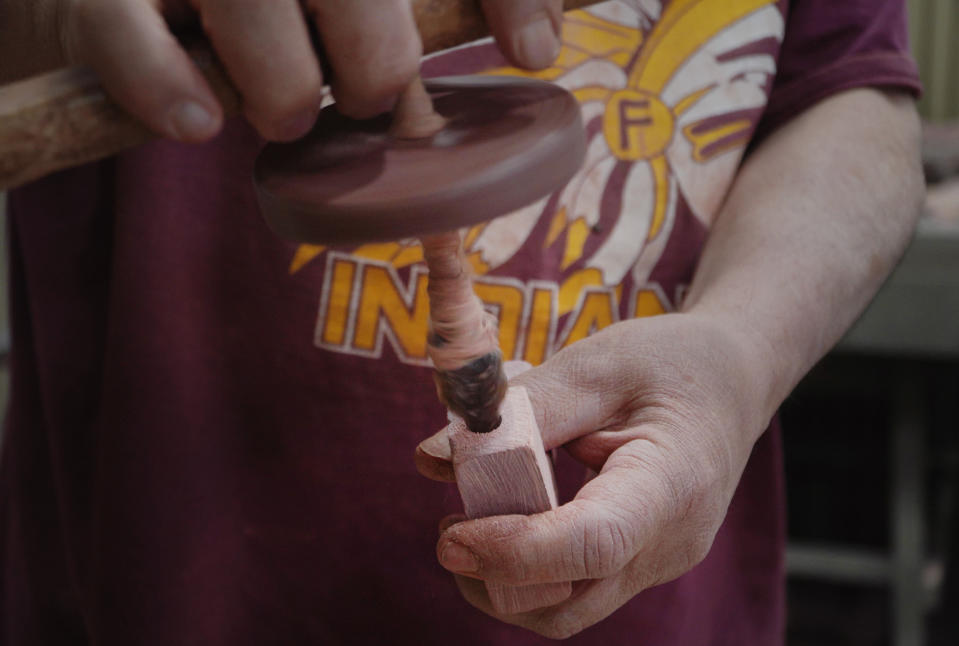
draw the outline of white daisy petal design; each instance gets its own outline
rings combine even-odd
[[[662,0],[615,0],[608,2],[602,3],[589,8],[588,12],[592,15],[608,22],[628,27],[635,28],[640,20],[658,20],[662,6]]]
[[[654,211],[656,194],[655,179],[650,164],[643,163],[631,165],[623,183],[621,212],[609,234],[599,248],[588,260],[586,266],[598,269],[602,272],[604,285],[617,285],[622,281],[631,266],[636,262],[646,244]]]
[[[764,108],[776,68],[776,56],[784,35],[783,3],[770,0],[612,0],[568,15],[563,27],[564,44],[554,66],[536,73],[503,66],[483,72],[491,75],[532,76],[560,84],[570,90],[580,103],[588,137],[583,167],[565,187],[517,211],[464,230],[467,256],[478,276],[477,292],[498,315],[503,352],[539,364],[553,352],[625,317],[653,315],[679,307],[696,251],[691,245],[665,260],[680,229],[701,237],[711,226]],[[349,254],[319,246],[301,244],[291,261],[290,274],[327,253],[315,343],[326,350],[379,358],[382,346],[389,342],[401,361],[424,366],[427,298],[421,246],[413,240],[360,245]],[[478,52],[458,51],[451,63],[477,66],[497,53],[489,40],[465,46]]]
[[[619,215],[598,249],[581,263],[583,267],[600,270],[604,285],[616,285],[631,271],[634,280],[646,280],[661,255],[673,226],[680,190],[695,216],[709,227],[741,158],[747,136],[756,118],[747,112],[765,106],[767,84],[775,72],[775,59],[760,46],[749,48],[748,44],[782,40],[784,25],[780,11],[768,5],[721,29],[677,67],[658,95],[638,94],[637,99],[648,98],[666,112],[658,117],[671,125],[657,145],[645,157],[622,159],[610,148],[610,132],[605,131],[616,115],[608,113],[608,101],[615,93],[630,89],[629,70],[607,59],[587,59],[555,80],[576,94],[582,102],[584,122],[593,129],[582,170],[562,189],[555,203],[556,212],[566,216],[563,229],[553,227],[551,243],[565,241],[564,269],[581,259],[587,237],[585,230],[599,224],[601,203],[610,190],[621,192]],[[542,201],[488,224],[471,246],[490,269],[500,266],[517,253],[543,213],[548,200]],[[637,19],[654,22],[662,16],[664,6],[656,0],[632,2],[609,2],[591,9],[590,15],[616,25],[635,27]],[[621,160],[631,164],[621,186],[608,186],[615,168],[622,170]],[[602,122],[604,131],[594,130]]]
[[[619,66],[612,62],[607,60],[590,59],[556,80],[557,84],[571,91],[575,91],[582,88],[599,87],[614,90],[624,87],[627,82],[626,72]]]
[[[657,235],[647,242],[638,259],[633,266],[631,273],[634,284],[641,285],[647,283],[654,267],[659,261],[663,254],[670,237],[675,223],[676,203],[678,196],[678,188],[675,176],[670,175],[668,180],[667,201],[665,208],[665,217],[662,225]],[[628,204],[624,203],[624,209],[631,208]]]
[[[762,51],[735,53],[745,43],[758,43],[764,39],[782,40],[784,29],[784,22],[778,10],[770,6],[756,11],[718,34],[684,64],[663,91],[663,100],[675,110],[686,100],[693,102],[677,115],[676,132],[666,153],[672,172],[677,178],[687,202],[693,213],[704,225],[709,226],[715,217],[742,156],[746,140],[755,122],[756,114],[767,104],[766,87],[775,73],[776,63],[772,55]]]
[[[571,222],[582,218],[590,226],[597,224],[600,215],[599,206],[611,171],[618,161],[608,153],[591,155],[587,160],[580,174],[566,186],[562,195],[559,206],[566,209],[567,221]],[[596,137],[589,148],[599,150],[606,147],[601,137]]]
[[[549,198],[547,197],[509,215],[497,218],[487,223],[473,242],[466,250],[467,253],[479,253],[479,258],[490,270],[498,267],[512,258],[526,241],[530,233],[542,216]]]
[[[468,254],[479,252],[481,261],[490,269],[495,269],[506,262],[515,255],[526,241],[530,233],[544,213],[544,209],[549,201],[547,197],[517,211],[493,220],[486,225],[467,250]],[[588,183],[589,172],[585,169],[593,168],[601,162],[611,160],[610,153],[600,132],[588,143],[583,168],[561,191],[557,204],[557,211],[565,207],[568,223],[577,217],[575,208],[576,196],[581,193],[584,185]],[[585,124],[603,115],[604,108],[603,103],[591,102],[583,107]],[[594,217],[599,217],[594,208],[586,210]]]

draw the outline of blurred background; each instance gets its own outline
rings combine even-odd
[[[926,91],[919,105],[924,121],[923,155],[928,187],[925,213],[909,250],[870,308],[834,351],[813,370],[782,408],[789,506],[789,645],[956,646],[959,642],[959,282],[959,69],[959,3],[954,0],[909,0],[911,41]]]
[[[872,306],[837,348],[816,367],[783,407],[789,505],[790,541],[787,561],[789,593],[788,646],[956,646],[959,642],[959,69],[959,3],[955,0],[910,0],[911,36],[926,92],[919,106],[925,121],[923,152],[929,190],[926,212],[909,251]],[[0,409],[5,410],[8,394],[8,356],[6,228],[0,234]],[[3,197],[0,193],[0,220],[5,222]]]

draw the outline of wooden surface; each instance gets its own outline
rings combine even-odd
[[[554,477],[526,390],[521,387],[510,387],[501,407],[502,421],[500,427],[489,433],[479,434],[470,432],[461,420],[454,420],[448,428],[454,471],[467,518],[473,519],[495,515],[518,514],[528,515],[553,509],[558,505]],[[571,586],[570,582],[511,586],[487,581],[486,585],[494,608],[501,613],[514,614],[556,604],[570,597]]]
[[[80,68],[69,68],[0,87],[0,190],[8,189],[55,171],[104,158],[141,143],[155,136],[133,117],[127,114],[107,97],[91,72]],[[476,0],[413,0],[415,19],[427,53],[462,44],[486,35],[488,30]],[[240,99],[208,46],[191,49],[191,55],[223,104],[228,115],[238,112]],[[567,0],[564,5],[567,10],[595,3],[599,0]]]

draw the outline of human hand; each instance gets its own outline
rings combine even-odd
[[[552,511],[530,516],[498,516],[474,520],[444,519],[437,551],[441,564],[453,572],[465,600],[492,616],[554,638],[568,637],[603,619],[639,592],[687,572],[707,555],[755,443],[769,421],[761,363],[742,332],[688,312],[622,322],[569,347],[542,365],[510,381],[528,390],[547,449],[560,445],[599,474],[584,485],[574,500]],[[575,581],[571,598],[557,605],[517,615],[500,615],[492,608],[482,579],[514,585],[563,581]],[[420,445],[417,461],[421,473],[434,479],[449,480],[448,445],[440,433]]]
[[[320,107],[324,80],[317,55],[309,38],[312,25],[321,38],[329,67],[333,70],[332,91],[340,112],[359,119],[387,111],[418,70],[422,50],[410,0],[166,0],[18,0],[0,8],[0,18],[9,17],[6,36],[15,44],[10,54],[26,58],[28,51],[57,52],[60,64],[86,64],[94,69],[109,95],[160,135],[184,141],[203,141],[215,135],[222,125],[223,111],[213,93],[169,28],[199,22],[242,98],[243,113],[261,135],[270,140],[293,140],[311,128]],[[506,55],[517,65],[535,68],[548,66],[559,52],[558,32],[561,19],[561,0],[482,0],[486,16]]]

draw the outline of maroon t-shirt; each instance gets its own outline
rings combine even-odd
[[[413,468],[412,449],[445,422],[427,366],[425,275],[416,241],[337,248],[290,244],[272,235],[258,214],[249,175],[261,141],[238,119],[206,146],[157,141],[102,163],[54,175],[12,194],[10,205],[13,330],[13,388],[0,469],[0,644],[79,644],[536,644],[545,639],[486,617],[464,602],[434,556],[437,520],[460,507],[455,488],[425,480]],[[856,86],[885,86],[916,92],[917,75],[908,53],[901,1],[641,0],[609,3],[567,16],[563,51],[555,67],[538,75],[569,87],[582,102],[589,143],[586,165],[568,187],[526,209],[464,232],[478,292],[499,318],[504,355],[535,362],[617,320],[675,310],[689,284],[704,240],[746,149],[786,120],[828,94]],[[759,440],[709,556],[685,576],[642,593],[571,643],[773,645],[783,637],[783,496],[778,433],[770,430]],[[493,45],[481,43],[428,60],[426,73],[519,73],[506,67]],[[582,468],[563,456],[557,468],[567,499],[581,480]]]

